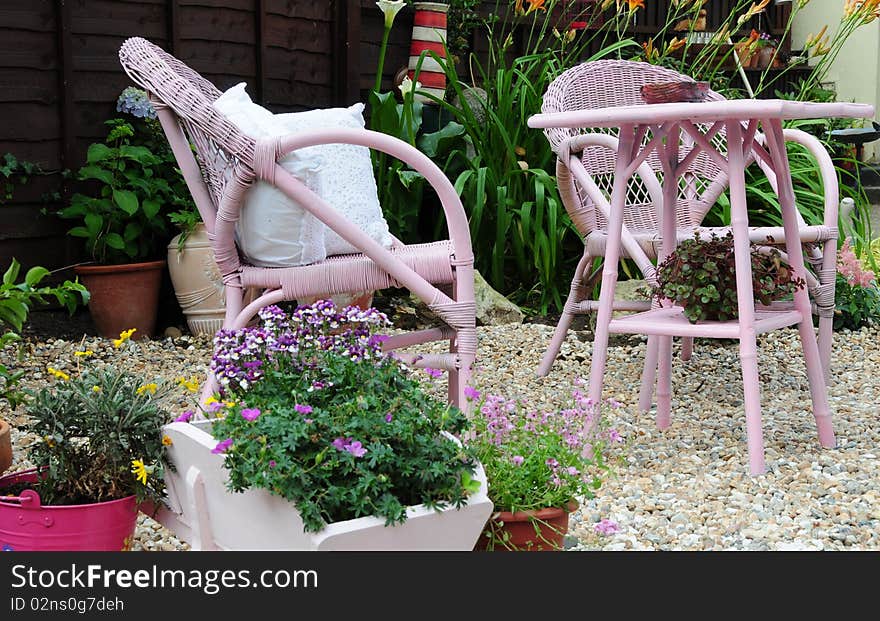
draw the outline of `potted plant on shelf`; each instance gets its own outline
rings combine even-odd
[[[157,518],[196,548],[209,549],[392,550],[471,549],[492,509],[482,469],[469,450],[454,438],[467,427],[464,413],[429,395],[412,371],[396,357],[381,352],[382,337],[374,332],[386,326],[387,318],[374,309],[338,308],[326,299],[287,314],[273,305],[260,311],[261,326],[217,333],[212,368],[223,390],[207,406],[210,419],[197,421],[189,411],[164,428],[173,442],[168,455],[176,470],[165,473],[169,491],[168,507]]]
[[[131,548],[139,507],[144,503],[159,503],[164,496],[163,465],[167,439],[161,435],[161,425],[169,417],[161,403],[167,390],[115,366],[108,359],[100,368],[72,369],[69,373],[53,366],[46,369],[53,378],[50,384],[29,392],[25,410],[32,420],[26,427],[36,439],[28,448],[28,457],[34,468],[0,477],[0,548],[7,550],[78,550],[117,551]],[[86,349],[76,358],[101,355]],[[123,343],[131,333],[125,332],[116,342]]]
[[[607,428],[593,404],[578,388],[573,391],[573,406],[554,412],[542,412],[529,408],[523,403],[496,395],[482,396],[478,390],[467,388],[468,398],[477,402],[473,431],[465,437],[465,445],[473,450],[485,470],[489,488],[489,497],[495,508],[474,549],[481,551],[554,551],[562,549],[569,522],[569,514],[577,508],[580,500],[592,498],[610,469],[609,449],[624,440],[616,430]],[[609,400],[608,407],[619,408],[619,403]]]
[[[685,316],[692,324],[704,320],[726,321],[738,318],[737,291],[733,237],[730,233],[720,238],[713,234],[710,240],[702,240],[697,232],[694,239],[685,240],[679,244],[674,252],[658,265],[656,295],[681,305]],[[805,286],[803,279],[796,279],[775,248],[765,252],[753,247],[751,253],[752,280],[755,299],[763,305],[770,306],[773,302],[786,299],[799,289]]]
[[[85,165],[78,172],[77,178],[88,190],[71,197],[70,205],[59,211],[61,218],[79,221],[67,234],[84,240],[90,264],[80,265],[74,269],[92,295],[89,305],[90,313],[98,331],[103,337],[111,337],[129,327],[137,328],[134,339],[150,336],[155,328],[159,289],[165,264],[164,256],[169,234],[168,213],[190,200],[167,146],[158,132],[150,102],[127,89],[120,97],[118,110],[132,113],[132,121],[118,118],[107,121],[108,135],[104,141],[89,146]]]

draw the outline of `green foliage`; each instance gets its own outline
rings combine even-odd
[[[880,290],[875,283],[865,286],[851,285],[843,274],[838,274],[836,279],[835,296],[835,311],[833,323],[834,330],[846,329],[857,330],[865,326],[880,323]]]
[[[61,218],[81,221],[67,233],[85,240],[87,253],[98,263],[124,263],[161,257],[168,238],[168,211],[175,206],[183,207],[188,199],[188,193],[183,193],[166,178],[169,168],[168,159],[147,147],[148,140],[142,140],[132,124],[120,118],[105,122],[110,128],[105,142],[92,144],[88,149],[87,162],[79,171],[77,177],[80,181],[89,182],[97,191],[87,194],[79,193],[71,197],[71,205],[59,211]]]
[[[219,440],[218,453],[226,442],[224,467],[229,471],[229,488],[234,491],[263,488],[294,503],[308,531],[318,531],[328,523],[372,515],[384,518],[388,525],[406,520],[406,506],[422,504],[435,508],[465,503],[475,468],[473,457],[446,434],[460,434],[468,423],[462,412],[427,394],[420,382],[394,358],[381,353],[381,339],[370,335],[370,330],[388,321],[375,311],[350,308],[337,312],[331,302],[321,302],[312,307],[299,307],[289,318],[277,307],[262,310],[263,327],[218,333],[218,348],[212,366],[225,388],[223,398],[233,402],[213,424],[212,434]]]
[[[0,205],[12,199],[16,184],[23,185],[28,182],[31,176],[42,172],[37,165],[29,161],[19,160],[11,153],[5,153],[0,161],[0,184],[2,184],[2,190],[0,190]]]
[[[72,314],[80,302],[86,304],[89,299],[89,294],[85,287],[77,281],[66,281],[60,285],[52,287],[39,285],[50,272],[42,267],[36,266],[27,271],[22,282],[17,282],[21,266],[14,258],[3,276],[2,284],[0,284],[0,327],[10,327],[18,331],[21,330],[31,308],[35,304],[47,304],[47,298],[52,297]]]
[[[29,459],[43,472],[43,478],[33,486],[46,504],[81,504],[118,499],[133,495],[140,501],[161,502],[164,494],[163,463],[165,448],[162,441],[161,426],[171,418],[161,405],[162,389],[155,393],[143,389],[143,379],[109,365],[101,370],[88,370],[73,378],[65,379],[62,372],[56,371],[54,383],[30,393],[25,412],[31,417],[26,429],[40,438],[29,448]],[[132,465],[136,460],[144,463],[148,477],[146,484],[136,478]]]
[[[657,295],[675,302],[684,307],[684,314],[692,324],[702,320],[729,320],[738,317],[735,259],[732,233],[720,238],[714,235],[710,240],[701,240],[698,233],[694,239],[682,241],[673,253],[658,265],[657,275],[658,283]],[[804,280],[794,278],[790,268],[783,263],[778,252],[774,248],[766,254],[752,248],[751,259],[753,290],[756,301],[766,305],[789,296],[805,285]]]
[[[56,286],[39,286],[50,271],[38,266],[29,269],[22,282],[17,282],[21,267],[17,260],[13,259],[0,284],[0,330],[4,330],[0,338],[0,349],[21,339],[18,334],[9,330],[21,331],[31,309],[36,304],[47,304],[47,298],[53,298],[72,314],[80,302],[87,304],[90,294],[78,281],[72,282],[68,281]],[[17,386],[24,372],[11,370],[0,363],[0,399],[6,400],[13,410],[24,400],[24,394]]]

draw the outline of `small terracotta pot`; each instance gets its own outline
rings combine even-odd
[[[5,421],[0,418],[0,475],[12,465],[12,460],[11,426]]]
[[[75,272],[91,295],[88,305],[93,322],[100,335],[106,338],[117,338],[120,332],[132,328],[137,328],[132,338],[136,340],[154,335],[159,294],[165,260],[149,262],[117,265],[76,266]]]
[[[497,512],[492,515],[486,527],[474,547],[474,551],[558,551],[563,549],[564,538],[568,531],[569,514],[577,508],[577,502],[570,502],[567,507],[548,508],[539,510],[516,512]]]

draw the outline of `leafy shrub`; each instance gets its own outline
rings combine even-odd
[[[320,301],[312,306],[298,308],[288,316],[280,308],[269,306],[259,312],[264,326],[217,333],[212,367],[224,391],[209,407],[218,415],[211,433],[220,440],[214,452],[223,452],[231,491],[263,488],[294,503],[308,532],[318,531],[328,523],[372,515],[384,517],[387,525],[405,521],[407,505],[461,506],[476,482],[471,480],[476,464],[468,452],[442,433],[460,434],[468,423],[462,412],[428,395],[419,382],[395,357],[381,353],[382,338],[372,332],[388,323],[386,317],[372,308],[366,311],[353,307],[337,310],[331,301]]]
[[[657,277],[658,281],[657,295],[671,300],[683,306],[685,315],[692,324],[702,320],[728,320],[738,317],[735,263],[732,233],[720,238],[713,234],[711,240],[702,240],[697,233],[694,239],[685,240],[679,244],[674,252],[658,265]],[[794,278],[790,268],[782,262],[779,252],[773,248],[766,254],[752,248],[751,255],[753,290],[756,301],[768,306],[772,301],[783,299],[806,285],[802,279]]]
[[[86,305],[90,296],[86,288],[77,281],[66,281],[56,286],[38,286],[50,272],[45,268],[38,266],[31,268],[25,275],[24,282],[17,282],[21,266],[14,258],[4,274],[0,289],[0,349],[20,339],[19,335],[9,329],[20,331],[27,319],[31,308],[36,304],[47,304],[47,298],[54,298],[72,314],[80,302]],[[10,407],[14,409],[24,400],[24,393],[16,387],[25,372],[11,370],[0,363],[0,399],[6,400]]]
[[[81,504],[120,499],[134,494],[139,501],[161,502],[164,494],[163,463],[165,448],[160,428],[170,417],[161,404],[164,389],[124,370],[109,365],[101,370],[88,369],[74,377],[50,367],[49,371],[55,378],[52,384],[31,393],[25,409],[31,419],[26,428],[40,438],[29,449],[29,458],[44,475],[39,482],[29,486],[36,489],[45,504]]]
[[[866,325],[880,322],[880,294],[874,273],[864,267],[852,249],[850,240],[846,239],[838,254],[837,275],[835,293],[835,302],[834,329],[858,329]]]

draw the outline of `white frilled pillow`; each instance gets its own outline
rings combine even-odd
[[[239,246],[246,260],[253,265],[268,267],[286,267],[313,263],[332,255],[359,252],[299,205],[273,186],[261,181],[247,191],[236,230]],[[308,187],[384,247],[390,247],[393,242],[379,204],[369,149],[355,145],[331,144],[299,149],[280,160],[283,168],[301,180]],[[340,108],[274,115],[264,108],[252,102],[245,90],[245,83],[240,83],[222,94],[214,103],[214,107],[247,135],[253,138],[279,137],[306,130],[343,127],[364,128],[363,104]]]

